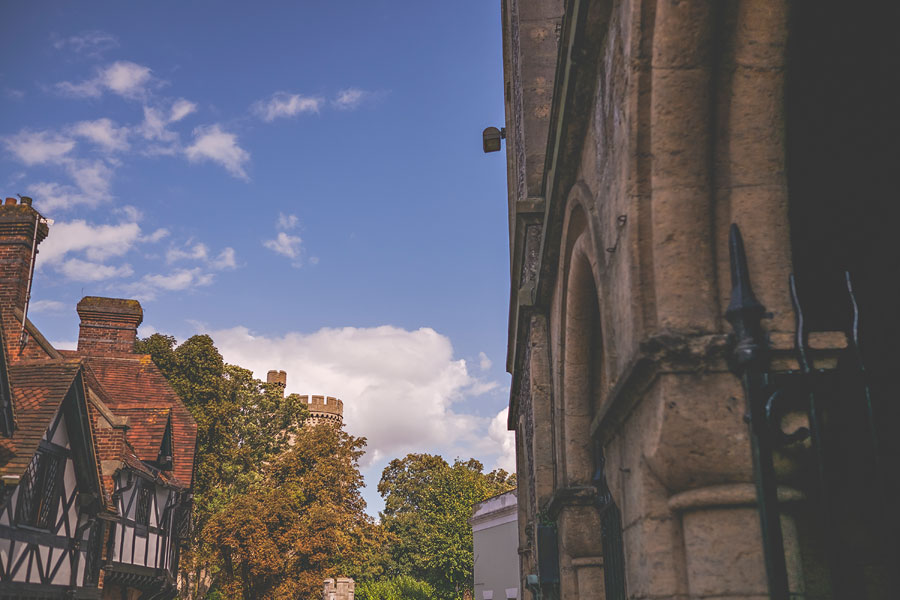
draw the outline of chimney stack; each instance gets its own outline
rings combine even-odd
[[[16,198],[7,198],[0,208],[0,308],[8,357],[16,355],[11,351],[18,346],[21,330],[21,320],[14,316],[14,309],[24,312],[27,298],[29,280],[32,273],[32,252],[37,253],[37,246],[47,237],[49,230],[47,223],[40,214],[31,207],[30,198],[23,198],[20,204]]]
[[[77,351],[90,355],[107,354],[133,354],[137,333],[137,328],[142,321],[143,315],[140,303],[136,300],[87,296],[77,304],[77,311],[81,320]]]

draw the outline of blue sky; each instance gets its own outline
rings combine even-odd
[[[0,176],[4,196],[31,194],[39,211],[54,222],[39,255],[30,316],[48,338],[65,346],[77,339],[76,303],[84,294],[139,298],[146,312],[142,334],[160,331],[180,338],[210,332],[226,359],[264,374],[269,367],[288,371],[288,391],[337,395],[344,399],[348,431],[369,437],[371,449],[365,465],[371,511],[381,506],[374,485],[386,460],[415,450],[480,459],[488,466],[512,467],[511,439],[501,427],[509,388],[504,368],[508,293],[508,249],[504,153],[482,154],[480,132],[487,125],[503,126],[503,101],[499,2],[478,0],[454,2],[392,0],[360,2],[160,2],[4,2],[0,8]]]

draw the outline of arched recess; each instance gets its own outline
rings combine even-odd
[[[603,367],[603,338],[597,280],[599,269],[594,238],[584,203],[590,196],[578,186],[572,193],[564,230],[563,276],[560,318],[561,322],[560,364],[562,413],[560,437],[561,461],[564,486],[577,486],[590,485],[595,471],[590,431],[591,422],[599,404],[603,387],[605,371]]]
[[[570,205],[564,227],[560,322],[561,388],[561,461],[565,486],[571,488],[593,486],[598,491],[592,509],[597,512],[584,523],[593,522],[599,531],[571,533],[561,546],[578,550],[582,556],[602,556],[605,599],[625,598],[624,565],[621,517],[605,479],[602,440],[592,438],[591,425],[606,398],[607,371],[605,367],[603,317],[600,282],[601,267],[598,258],[598,241],[591,226],[591,217],[584,204],[593,200],[584,186],[576,186],[570,198]]]

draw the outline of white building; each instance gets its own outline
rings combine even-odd
[[[517,490],[512,490],[483,501],[475,505],[473,515],[469,521],[472,527],[474,547],[474,600],[503,600],[520,598],[519,587],[518,527],[517,512]]]

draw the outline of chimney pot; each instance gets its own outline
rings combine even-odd
[[[14,205],[17,203],[16,198],[11,197],[7,197],[5,201],[5,204],[8,205]]]
[[[33,198],[26,196],[21,196],[21,204],[29,206],[31,206],[33,202]]]

